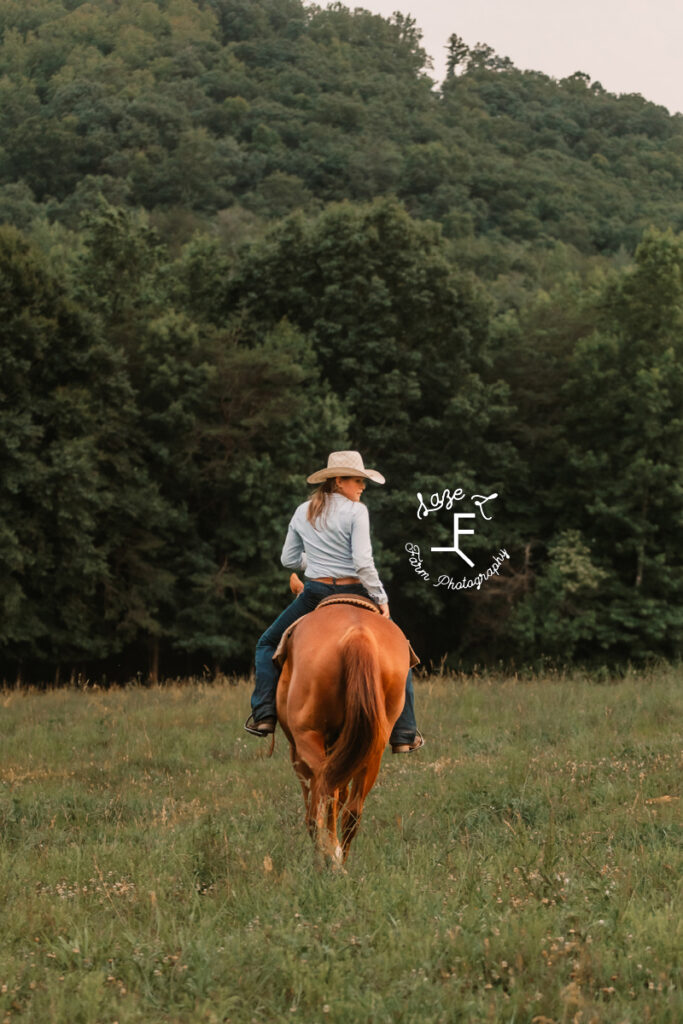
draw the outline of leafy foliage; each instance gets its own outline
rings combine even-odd
[[[638,96],[613,96],[582,72],[558,82],[538,72],[523,71],[482,43],[470,48],[457,36],[451,37],[448,75],[439,92],[433,89],[415,20],[398,13],[388,20],[360,8],[304,6],[301,0],[186,0],[134,2],[35,0],[29,5],[3,0],[0,5],[0,184],[12,218],[25,216],[27,197],[48,214],[75,225],[99,189],[113,202],[167,210],[180,206],[211,222],[221,210],[239,205],[265,218],[344,199],[366,201],[381,195],[398,195],[413,215],[440,220],[451,238],[483,236],[526,244],[560,240],[585,252],[633,251],[649,224],[683,228],[683,120]],[[20,184],[30,192],[6,192]]]
[[[31,0],[0,0],[0,223],[0,428],[0,566],[3,576],[0,658],[4,671],[42,672],[73,663],[121,674],[202,664],[247,665],[254,638],[287,597],[276,555],[293,505],[304,498],[303,479],[335,447],[357,447],[386,473],[390,487],[368,493],[378,565],[391,588],[393,614],[408,630],[424,659],[611,661],[675,655],[680,651],[681,365],[683,120],[637,96],[612,96],[581,72],[558,82],[452,35],[446,80],[435,90],[414,19],[285,0]],[[478,560],[504,545],[511,556],[496,580],[469,594],[442,595],[415,576],[405,555],[417,494],[447,487],[498,494],[504,512],[470,548]]]
[[[79,266],[79,297],[91,310],[75,304],[15,229],[4,229],[1,270],[5,331],[2,349],[3,502],[4,652],[16,662],[100,658],[164,639],[169,646],[214,658],[245,653],[245,636],[259,614],[274,612],[280,599],[273,592],[279,573],[258,538],[282,533],[295,488],[293,473],[301,459],[311,459],[318,442],[334,446],[344,441],[345,420],[338,401],[318,384],[316,366],[305,339],[284,324],[249,346],[240,343],[236,330],[203,327],[169,306],[160,270],[158,246],[145,223],[107,206],[93,222]],[[102,294],[102,281],[119,273],[124,253],[129,259],[125,287]]]

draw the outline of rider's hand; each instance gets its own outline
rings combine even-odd
[[[300,595],[304,589],[304,585],[296,573],[292,573],[290,576],[290,580],[289,583],[291,592],[296,596]]]
[[[390,618],[390,612],[388,603],[386,604],[380,604],[379,607],[381,614],[385,617]]]

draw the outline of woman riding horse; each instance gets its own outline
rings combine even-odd
[[[371,545],[368,510],[360,500],[368,479],[379,484],[385,484],[385,478],[377,471],[365,468],[360,452],[342,451],[329,454],[327,467],[312,474],[306,482],[319,485],[310,499],[298,506],[290,522],[281,557],[282,565],[294,571],[304,571],[306,578],[304,586],[296,579],[298,595],[262,635],[257,644],[255,660],[255,686],[251,701],[252,712],[244,727],[252,735],[263,737],[273,733],[276,723],[276,691],[280,670],[272,658],[285,630],[298,618],[314,610],[322,599],[331,595],[354,594],[370,597],[378,606],[383,616],[390,618],[388,600],[374,564]],[[409,669],[406,681],[404,708],[393,729],[390,739],[393,753],[406,753],[419,749],[425,742],[416,727],[412,673]]]

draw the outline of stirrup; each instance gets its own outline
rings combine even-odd
[[[244,729],[252,735],[262,738],[274,734],[276,725],[276,718],[272,717],[268,717],[257,723],[254,719],[252,714],[250,714],[244,724]],[[265,728],[259,728],[259,726],[265,726]]]
[[[425,741],[418,729],[414,738],[411,744],[403,743],[392,744],[392,754],[411,753],[419,749],[425,745]]]

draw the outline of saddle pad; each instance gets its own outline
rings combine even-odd
[[[282,669],[287,656],[287,649],[290,637],[294,629],[298,624],[306,615],[298,618],[285,630],[271,659]]]
[[[339,603],[353,604],[376,613],[381,614],[377,605],[368,598],[358,595],[333,595],[322,600],[314,611],[325,605]],[[308,615],[303,615],[297,619],[285,630],[271,659],[282,669],[286,658],[289,639],[293,631],[300,621]],[[409,643],[410,669],[419,664],[420,660]]]

